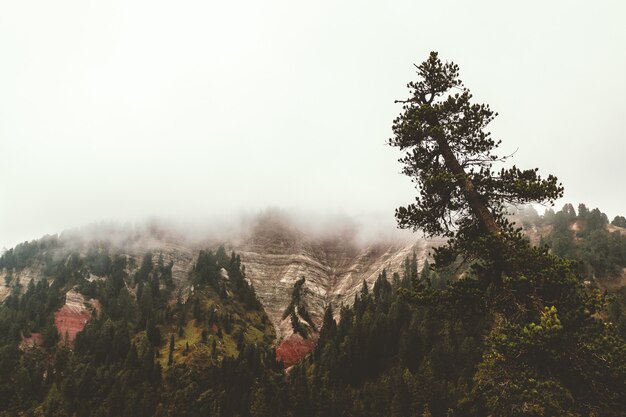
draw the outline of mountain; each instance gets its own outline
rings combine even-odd
[[[281,342],[278,348],[279,357],[289,366],[309,351],[314,344],[294,332],[290,317],[285,317],[284,313],[290,302],[294,285],[299,279],[304,278],[303,298],[315,328],[320,328],[325,307],[329,305],[338,313],[342,305],[352,305],[355,295],[365,281],[370,289],[379,275],[385,269],[390,273],[402,270],[404,261],[415,253],[420,266],[426,260],[433,243],[414,236],[408,239],[384,239],[368,242],[359,241],[353,229],[328,232],[323,235],[313,235],[303,231],[281,216],[267,215],[259,217],[235,249],[241,256],[246,269],[246,276],[252,283],[261,302],[275,327]],[[314,338],[316,331],[310,337]]]
[[[576,214],[570,206],[561,211],[543,216],[519,212],[517,221],[531,241],[569,259],[554,258],[542,275],[545,294],[565,294],[526,319],[505,321],[491,311],[527,311],[525,279],[503,283],[516,290],[506,292],[507,300],[480,276],[481,267],[469,271],[455,265],[454,272],[426,267],[428,255],[436,241],[368,233],[349,225],[317,228],[276,213],[260,215],[229,236],[204,234],[194,239],[176,229],[154,224],[135,228],[99,227],[66,233],[20,244],[0,256],[0,364],[0,415],[117,416],[337,416],[485,415],[485,399],[505,388],[509,372],[530,372],[515,379],[525,385],[511,387],[517,405],[532,401],[548,411],[540,415],[566,415],[560,409],[582,410],[567,415],[623,415],[624,338],[626,334],[626,290],[617,290],[605,299],[600,290],[621,284],[626,263],[626,228],[609,222],[597,209]],[[527,249],[545,260],[545,249]],[[457,280],[458,274],[467,274],[469,279]]]
[[[119,252],[128,258],[127,272],[130,277],[139,269],[143,256],[149,252],[159,256],[164,264],[171,265],[172,281],[183,297],[188,297],[192,287],[189,277],[201,249],[216,250],[222,244],[227,252],[234,251],[240,255],[245,273],[274,328],[278,358],[289,367],[313,349],[326,307],[331,306],[337,319],[341,306],[351,306],[364,282],[371,288],[379,275],[386,269],[390,277],[394,272],[402,272],[405,260],[415,255],[418,269],[422,268],[433,247],[442,242],[420,238],[417,234],[392,236],[381,234],[362,239],[359,228],[349,223],[336,224],[321,231],[308,227],[279,212],[269,211],[251,220],[239,232],[217,238],[209,236],[192,239],[175,229],[152,223],[132,230],[114,226],[102,226],[64,233],[59,237],[45,237],[35,242],[25,243],[10,251],[17,268],[1,268],[0,273],[0,300],[4,300],[12,290],[25,289],[31,279],[38,280],[44,277],[46,259],[60,256],[70,248],[77,248],[82,256],[89,257],[95,243],[112,252]],[[590,221],[575,215],[571,206],[567,205],[559,213],[549,212],[541,217],[531,208],[521,209],[511,216],[534,244],[547,243],[561,256],[582,257],[573,249],[586,246],[580,242],[587,236],[582,232]],[[57,313],[57,325],[62,335],[68,330],[71,340],[94,308],[89,305],[79,308],[75,299],[81,295],[70,289],[66,297],[66,306]],[[291,315],[285,313],[292,300],[294,285],[303,278],[302,305],[306,306],[307,318],[296,313],[297,318],[308,330],[307,338],[295,331]],[[603,288],[618,288],[626,275],[611,280],[602,275],[595,276],[591,265],[583,272],[593,278]],[[626,230],[615,226],[604,220],[598,222],[600,229],[623,234]],[[560,229],[571,232],[567,237],[569,246],[563,249],[565,238],[557,238]],[[88,272],[90,281],[100,279],[92,268]],[[602,217],[597,209],[588,215]],[[592,259],[588,263],[595,266],[599,261]]]
[[[158,256],[163,264],[171,266],[172,283],[184,298],[189,296],[192,286],[189,276],[200,251],[204,249],[217,250],[221,244],[227,252],[234,251],[240,255],[246,278],[254,288],[257,296],[274,327],[277,338],[278,357],[289,367],[313,349],[326,306],[330,305],[338,315],[341,305],[350,306],[364,281],[370,287],[385,268],[390,273],[402,270],[404,261],[415,253],[420,269],[434,243],[420,238],[416,235],[363,240],[359,238],[359,230],[353,226],[320,232],[307,231],[285,215],[271,212],[257,217],[240,233],[222,239],[190,239],[180,232],[154,224],[130,230],[114,226],[104,226],[63,233],[60,237],[45,237],[37,241],[20,245],[6,255],[12,255],[18,268],[3,268],[0,272],[0,299],[4,300],[12,290],[25,289],[32,278],[36,281],[46,277],[46,260],[60,257],[70,249],[75,249],[85,258],[94,257],[94,247],[106,248],[106,253],[118,253],[127,258],[127,273],[130,278],[140,269],[143,257],[148,253]],[[69,330],[70,340],[84,326],[92,308],[88,306],[79,308],[74,300],[81,295],[70,289],[66,298],[66,305],[56,314],[61,318],[57,324],[62,336]],[[302,302],[308,307],[312,330],[306,339],[295,333],[290,318],[284,314],[290,303],[295,283],[302,278],[306,278],[302,290]],[[88,280],[99,280],[97,268],[91,267],[86,270]],[[79,323],[68,328],[68,322]]]

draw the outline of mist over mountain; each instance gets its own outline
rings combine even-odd
[[[371,285],[385,268],[390,271],[399,270],[404,260],[415,252],[419,253],[420,265],[429,255],[429,249],[436,241],[427,242],[409,231],[394,228],[380,218],[370,215],[359,218],[346,216],[288,212],[277,209],[268,209],[257,215],[243,216],[237,221],[216,221],[197,224],[168,222],[154,219],[141,224],[96,223],[42,238],[41,242],[55,242],[48,256],[62,258],[72,251],[85,254],[95,245],[103,245],[113,253],[121,253],[131,257],[138,266],[144,254],[151,252],[163,257],[164,263],[173,262],[172,277],[177,287],[187,292],[191,284],[187,278],[193,268],[193,263],[201,250],[210,249],[214,251],[221,246],[240,255],[246,270],[246,277],[254,287],[280,338],[291,332],[281,316],[289,303],[294,283],[304,276],[307,280],[307,302],[312,306],[311,311],[314,322],[320,326],[325,306],[332,305],[338,312],[340,305],[349,304],[364,281]],[[30,279],[43,279],[41,260],[37,255],[28,266],[13,273],[6,267],[3,277],[14,276],[13,284],[26,288]],[[11,286],[3,285],[0,289],[2,299],[9,294]]]
[[[222,222],[198,227],[154,220],[133,226],[102,222],[48,236],[11,248],[0,257],[0,325],[25,359],[54,352],[50,365],[65,369],[51,380],[42,369],[13,364],[5,369],[0,385],[7,393],[23,384],[17,378],[27,368],[46,396],[20,388],[50,411],[59,389],[67,410],[75,409],[88,416],[94,410],[117,410],[97,399],[117,394],[114,387],[133,369],[155,382],[137,386],[126,393],[118,411],[143,409],[144,415],[153,415],[155,407],[168,407],[167,415],[196,414],[191,399],[203,394],[199,391],[188,392],[188,400],[181,402],[171,396],[187,386],[226,390],[205,403],[232,412],[254,413],[259,400],[248,396],[260,387],[293,385],[278,398],[295,398],[308,390],[296,387],[308,380],[304,371],[313,364],[318,371],[328,373],[330,379],[314,380],[303,416],[313,410],[324,414],[325,399],[331,394],[333,409],[358,408],[361,400],[381,413],[396,396],[373,397],[370,382],[359,388],[371,399],[353,400],[342,397],[340,386],[357,387],[360,381],[377,381],[377,385],[398,384],[408,398],[422,398],[425,381],[464,378],[480,357],[475,355],[482,322],[445,316],[452,306],[412,307],[401,294],[412,291],[445,291],[468,272],[462,265],[447,271],[431,267],[433,249],[445,241],[425,239],[418,234],[399,232],[378,223],[368,228],[360,218],[301,216],[274,209],[227,224]],[[616,297],[607,313],[622,333],[626,330],[626,319],[619,312],[626,307],[626,221],[618,216],[611,223],[602,211],[567,205],[557,212],[549,210],[542,216],[530,207],[517,210],[510,216],[534,245],[548,245],[550,251],[572,259],[576,274],[590,292],[594,287],[611,291]],[[462,397],[464,388],[439,385],[430,391],[434,415],[442,415],[452,398]],[[85,391],[74,399],[69,374],[87,384],[90,365],[115,374],[89,383],[103,392]],[[463,346],[448,362],[436,359],[448,346]],[[298,405],[282,406],[267,396],[262,403],[279,413]],[[77,363],[63,365],[58,358],[71,355]],[[447,332],[451,321],[459,320],[454,335]],[[16,409],[27,407],[14,399],[7,403]],[[16,314],[10,323],[2,319],[13,310]],[[401,381],[392,379],[393,373],[403,375]],[[286,376],[283,367],[291,368]]]
[[[0,3],[0,197],[0,417],[626,417],[626,204],[620,192],[624,178],[622,118],[626,105],[625,2],[606,2],[392,2],[323,1],[207,2],[33,0]]]

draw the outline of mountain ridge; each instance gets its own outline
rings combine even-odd
[[[199,252],[204,248],[216,249],[222,244],[228,252],[234,251],[240,254],[247,280],[252,284],[275,329],[278,343],[293,336],[293,330],[288,317],[284,319],[283,314],[289,303],[294,283],[302,277],[306,279],[304,297],[309,309],[313,323],[320,328],[325,307],[330,304],[337,313],[342,305],[351,305],[355,294],[364,281],[371,287],[384,268],[391,272],[401,270],[403,260],[416,252],[420,265],[424,262],[433,243],[415,236],[391,238],[382,234],[380,239],[363,240],[358,237],[359,230],[353,225],[341,227],[322,232],[307,230],[287,217],[272,213],[255,218],[244,233],[235,234],[229,239],[190,239],[180,232],[152,223],[142,228],[130,229],[107,227],[67,232],[28,243],[36,246],[35,253],[26,266],[12,270],[5,268],[0,270],[0,300],[4,299],[13,291],[26,288],[30,280],[37,281],[45,277],[46,257],[62,257],[64,249],[77,248],[81,256],[88,256],[93,247],[123,255],[129,260],[128,275],[132,276],[139,268],[143,255],[149,252],[162,257],[165,264],[172,263],[172,280],[184,299],[192,288],[189,276]],[[99,278],[91,271],[85,271],[89,280]]]

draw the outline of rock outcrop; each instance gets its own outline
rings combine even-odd
[[[31,279],[37,281],[37,279],[41,277],[41,269],[37,265],[32,267],[27,267],[21,270],[17,271],[0,270],[0,302],[4,301],[9,295],[12,289],[16,287],[21,290],[26,288]]]
[[[72,346],[78,332],[82,331],[89,320],[92,316],[92,311],[98,312],[100,308],[99,302],[93,299],[87,301],[83,295],[72,289],[66,293],[66,298],[65,303],[60,309],[55,312],[55,324],[60,335],[62,343],[66,343]]]
[[[408,239],[385,239],[368,243],[359,242],[352,233],[328,233],[323,236],[315,236],[305,233],[279,217],[266,216],[258,221],[236,249],[241,255],[247,277],[252,283],[258,296],[275,327],[280,343],[277,350],[278,357],[287,365],[294,363],[314,347],[314,340],[303,339],[300,335],[294,335],[289,316],[283,319],[283,313],[290,302],[294,283],[302,277],[306,278],[303,296],[312,319],[317,327],[321,326],[324,310],[329,303],[337,314],[342,304],[351,306],[355,295],[364,281],[371,287],[378,276],[385,268],[390,274],[401,270],[404,260],[416,253],[420,267],[428,256],[430,250],[435,243],[414,236]]]

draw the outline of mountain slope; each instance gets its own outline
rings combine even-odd
[[[320,325],[324,307],[328,304],[338,307],[342,304],[350,304],[354,295],[364,280],[371,286],[381,270],[398,271],[402,268],[402,262],[415,251],[421,265],[433,244],[417,237],[368,243],[362,243],[346,232],[328,233],[323,236],[314,236],[300,230],[286,219],[268,216],[258,218],[244,235],[230,240],[197,242],[189,240],[179,233],[153,226],[131,231],[120,229],[104,229],[84,235],[79,232],[61,234],[60,238],[50,237],[46,239],[56,239],[56,244],[51,249],[43,249],[35,255],[21,268],[0,268],[0,298],[4,300],[14,285],[26,286],[31,279],[43,278],[46,256],[58,256],[65,249],[76,247],[85,256],[95,243],[110,251],[115,250],[128,257],[130,275],[139,268],[142,256],[149,251],[162,258],[165,264],[172,263],[172,279],[177,288],[188,289],[187,277],[201,248],[224,245],[228,251],[233,250],[240,254],[246,270],[246,277],[253,284],[258,295],[276,328],[280,328],[281,316],[288,303],[293,285],[300,277],[305,277],[308,291],[306,296],[315,322]],[[90,271],[93,278],[97,277]]]

